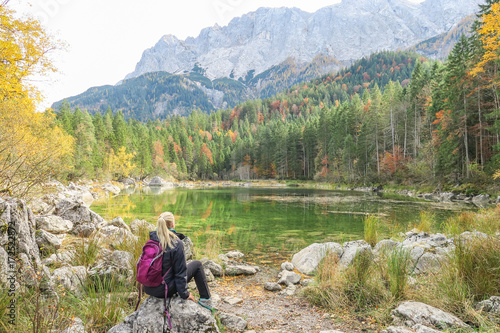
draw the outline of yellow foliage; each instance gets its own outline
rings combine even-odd
[[[73,150],[74,139],[56,125],[54,114],[50,111],[43,113],[36,112],[35,108],[40,96],[36,88],[29,83],[30,76],[43,74],[54,69],[53,65],[48,57],[48,52],[56,46],[45,33],[37,21],[30,19],[21,20],[13,18],[13,13],[4,6],[0,6],[0,185],[0,192],[21,197],[29,195],[36,185],[45,182],[51,177],[56,175],[67,167],[67,161]]]
[[[480,61],[472,70],[471,73],[474,77],[481,73],[485,72],[485,66],[492,61],[499,61],[500,59],[500,3],[493,3],[490,12],[483,15],[481,19],[483,24],[479,30],[480,40],[482,41],[485,52]]]
[[[132,164],[132,159],[135,157],[136,153],[126,153],[126,147],[121,147],[116,154],[114,152],[112,148],[108,156],[108,165],[109,171],[115,174],[118,174],[127,178],[130,174],[132,170],[133,171],[136,166],[135,164]]]
[[[500,170],[497,170],[493,176],[494,179],[500,179]]]

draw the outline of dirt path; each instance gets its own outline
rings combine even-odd
[[[214,282],[210,283],[211,291],[223,300],[216,303],[220,311],[233,314],[243,318],[248,322],[247,330],[253,330],[260,332],[271,330],[282,333],[294,332],[309,332],[314,333],[337,330],[343,332],[362,332],[358,329],[344,323],[339,323],[327,313],[322,310],[311,305],[301,297],[299,291],[293,296],[280,295],[276,292],[266,291],[263,287],[264,283],[269,281],[276,282],[278,270],[267,267],[261,267],[261,271],[253,276],[218,279]],[[230,296],[241,298],[243,302],[232,306],[223,299]]]

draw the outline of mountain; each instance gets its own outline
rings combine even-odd
[[[430,57],[439,58],[446,57],[447,53],[472,18],[463,19],[477,11],[480,0],[427,0],[419,4],[411,3],[405,0],[343,0],[341,3],[320,9],[314,13],[308,13],[296,8],[261,8],[256,11],[234,19],[225,27],[215,26],[202,30],[199,36],[182,41],[171,35],[164,36],[156,45],[144,52],[134,71],[116,86],[94,87],[79,95],[66,99],[71,106],[86,109],[90,112],[104,111],[109,107],[114,110],[121,109],[125,115],[142,120],[164,118],[172,114],[186,115],[196,108],[206,113],[221,108],[228,108],[248,99],[265,98],[287,89],[296,84],[333,72],[375,52],[386,50],[402,50],[410,48]],[[62,104],[60,100],[52,105],[56,109]]]
[[[180,40],[170,34],[161,38],[156,45],[144,52],[134,71],[125,77],[132,78],[149,72],[164,71],[172,73],[190,72],[196,66],[202,68],[210,79],[226,77],[245,78],[251,70],[256,76],[291,57],[298,63],[308,63],[320,54],[332,57],[343,63],[356,60],[375,52],[386,50],[406,49],[422,41],[447,32],[465,17],[477,11],[480,0],[427,0],[419,4],[411,3],[405,0],[343,0],[341,3],[320,9],[314,13],[308,13],[296,8],[261,8],[256,11],[234,19],[225,27],[216,26],[204,29],[197,38],[190,37],[185,40]]]
[[[473,14],[465,17],[455,26],[447,32],[423,41],[408,49],[417,52],[431,59],[436,59],[445,60],[460,37],[460,36],[464,34],[468,36],[470,35],[470,30],[477,16]]]

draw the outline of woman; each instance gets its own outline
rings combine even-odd
[[[162,266],[162,275],[168,271],[165,277],[165,282],[168,287],[168,298],[177,292],[182,299],[188,299],[194,302],[194,296],[188,292],[187,283],[194,277],[200,296],[199,304],[211,310],[215,310],[212,304],[204,270],[200,261],[192,261],[187,265],[184,252],[184,246],[182,240],[185,236],[175,232],[175,220],[174,215],[170,212],[163,212],[157,220],[157,231],[150,231],[150,239],[159,242],[164,252]],[[163,298],[165,297],[165,289],[163,285],[156,287],[148,287],[144,286],[144,290],[148,295]]]

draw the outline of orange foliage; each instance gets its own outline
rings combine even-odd
[[[264,120],[264,116],[260,111],[258,114],[258,123],[261,124]]]
[[[381,172],[389,176],[394,174],[398,170],[405,167],[406,163],[408,162],[408,158],[404,157],[401,147],[397,146],[395,148],[395,153],[393,154],[390,152],[385,151],[383,154],[380,154],[380,166]]]
[[[212,153],[209,148],[208,148],[206,143],[203,143],[203,145],[200,151],[200,153],[206,156],[210,164],[213,165],[213,162]]]

